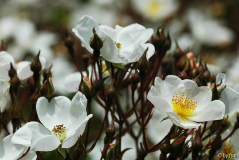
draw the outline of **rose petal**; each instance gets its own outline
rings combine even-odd
[[[60,96],[53,98],[50,102],[44,97],[42,97],[37,100],[36,107],[37,113],[39,118],[42,123],[47,129],[51,131],[56,125],[61,125],[63,124],[67,129],[69,116],[69,111],[71,102],[67,97],[61,96]]]
[[[30,150],[35,151],[51,151],[57,148],[60,144],[60,142],[58,138],[50,133],[50,131],[46,129],[43,125],[37,122],[29,122],[15,132],[12,138],[12,142],[16,144],[20,144],[26,146],[30,146]]]
[[[3,139],[0,143],[0,160],[12,160],[20,158],[23,154],[27,151],[28,147],[21,145],[17,144],[13,144],[11,141],[13,135],[11,135],[13,134],[9,135]]]
[[[224,103],[218,100],[214,100],[216,101],[213,101],[207,105],[197,110],[189,117],[186,117],[189,119],[193,121],[202,122],[208,121],[219,120],[223,118],[225,111],[225,107]]]

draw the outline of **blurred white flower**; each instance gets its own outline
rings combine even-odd
[[[195,10],[192,9],[188,11],[186,15],[188,22],[189,20],[189,25],[191,29],[192,35],[193,33],[194,38],[202,44],[209,46],[226,46],[232,43],[234,39],[234,35],[232,31],[228,28],[222,25],[218,20],[207,18],[203,14],[203,13],[198,10],[194,9]]]
[[[71,29],[75,34],[81,41],[83,46],[91,53],[93,53],[93,49],[90,46],[90,39],[93,35],[93,27],[96,32],[103,41],[103,46],[100,50],[101,52],[101,56],[106,60],[115,63],[128,63],[135,62],[140,59],[147,47],[149,49],[147,53],[147,58],[150,58],[154,54],[155,50],[153,45],[149,43],[146,43],[152,35],[154,30],[148,29],[138,24],[134,24],[124,27],[116,26],[115,29],[104,25],[98,25],[95,19],[89,16],[83,16],[80,20],[75,28]]]
[[[23,145],[11,143],[13,142],[11,140],[13,136],[12,134],[4,138],[0,143],[0,160],[18,160],[16,159],[23,160],[36,160],[37,156],[35,153],[36,152],[28,152],[23,158],[19,158],[22,157],[24,153],[28,150],[28,147],[27,147]]]
[[[74,72],[74,67],[67,59],[67,57],[63,56],[59,56],[54,59],[53,58],[52,64],[53,66],[51,70],[52,72],[52,81],[55,89],[55,93],[60,93],[62,95],[66,95],[66,88],[64,84],[64,80],[66,77],[66,75],[68,75],[73,72]]]
[[[187,80],[181,80],[178,76],[168,75],[163,82],[159,77],[155,78],[154,84],[151,88],[149,92],[147,97],[150,102],[161,112],[167,114],[174,124],[186,129],[191,128],[196,128],[201,124],[195,122],[202,122],[222,119],[224,115],[225,109],[225,105],[221,101],[217,100],[211,102],[212,95],[212,91],[208,87],[204,86],[198,87],[195,81],[186,79]]]
[[[177,0],[146,0],[148,1],[142,0],[135,0],[131,1],[133,2],[132,4],[134,7],[140,14],[153,21],[156,21],[165,19],[174,14],[175,14],[179,7],[179,4]]]

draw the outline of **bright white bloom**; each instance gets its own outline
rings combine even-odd
[[[212,97],[212,93],[209,87],[204,86],[198,87],[196,83],[192,80],[181,80],[178,76],[168,75],[163,82],[159,77],[155,78],[154,84],[151,88],[149,92],[147,97],[150,102],[161,112],[167,114],[174,124],[186,129],[191,128],[197,128],[200,124],[194,122],[200,122],[216,120],[222,119],[224,115],[225,109],[225,105],[221,101],[217,100],[211,102]]]
[[[149,49],[147,53],[147,58],[150,58],[154,54],[155,50],[153,45],[149,43],[146,43],[153,34],[153,29],[147,29],[143,26],[138,24],[133,24],[126,27],[121,27],[116,25],[115,29],[104,25],[98,25],[95,19],[89,16],[83,16],[79,21],[76,27],[72,30],[75,34],[81,41],[83,47],[84,47],[91,53],[93,53],[93,49],[90,46],[90,39],[93,35],[93,29],[94,27],[96,32],[99,36],[104,41],[103,46],[100,50],[101,52],[101,56],[106,60],[115,63],[129,63],[138,61],[143,54],[146,49]]]
[[[31,150],[36,151],[50,151],[56,149],[62,142],[62,148],[69,148],[73,146],[77,141],[80,135],[82,135],[85,129],[86,125],[88,121],[93,115],[87,115],[86,109],[87,101],[86,97],[81,93],[77,92],[71,102],[67,97],[61,96],[53,98],[50,102],[44,97],[39,98],[36,105],[37,113],[39,118],[42,123],[34,122],[29,122],[21,128],[16,131],[12,139],[13,143],[29,146]]]
[[[137,11],[147,18],[154,21],[162,20],[166,18],[167,18],[175,13],[179,7],[179,4],[177,0],[140,0],[133,0],[132,3],[133,1],[132,5],[137,9]]]
[[[23,145],[11,143],[13,142],[11,140],[13,136],[12,134],[3,139],[0,143],[0,160],[16,160],[20,158],[28,149],[29,148]],[[20,159],[21,160],[36,160],[37,156],[35,153],[36,152],[28,152],[27,155]]]

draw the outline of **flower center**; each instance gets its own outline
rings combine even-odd
[[[66,127],[63,126],[63,123],[62,125],[58,125],[54,126],[53,131],[52,129],[52,134],[58,137],[58,139],[62,142],[66,137],[67,130]]]
[[[121,44],[120,43],[116,43],[115,41],[115,44],[117,47],[120,52],[121,50]]]
[[[147,15],[153,16],[157,16],[158,15],[158,11],[159,11],[161,7],[161,3],[157,1],[151,1],[148,5],[147,10],[146,8],[147,11],[145,12],[149,14]]]
[[[185,98],[185,94],[183,92],[182,96],[178,96],[177,94],[174,95],[171,101],[171,104],[174,112],[178,114],[180,118],[182,117],[186,117],[190,115],[195,111],[197,104],[197,102],[193,101],[188,98]]]

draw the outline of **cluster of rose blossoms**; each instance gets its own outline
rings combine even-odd
[[[45,69],[46,59],[38,54],[31,62],[25,61],[15,62],[12,56],[4,50],[4,45],[1,46],[0,50],[0,132],[7,135],[0,143],[0,160],[25,160],[46,159],[48,152],[55,150],[59,159],[85,159],[98,143],[100,137],[104,137],[104,143],[101,147],[99,159],[122,159],[129,148],[122,150],[122,139],[127,132],[135,142],[135,158],[139,160],[144,159],[150,154],[160,150],[157,159],[212,159],[219,152],[228,151],[228,142],[236,132],[239,126],[238,106],[239,96],[233,89],[224,85],[226,77],[223,72],[213,76],[200,57],[195,57],[192,52],[182,51],[178,46],[173,54],[166,54],[171,45],[170,35],[164,33],[164,26],[159,27],[157,31],[153,36],[154,31],[138,24],[134,24],[124,27],[116,25],[115,29],[104,25],[99,25],[91,16],[84,16],[79,21],[76,27],[72,30],[80,40],[82,45],[87,51],[82,57],[84,67],[80,68],[74,55],[74,41],[69,36],[64,42],[78,71],[68,76],[62,82],[68,92],[75,94],[72,100],[64,96],[54,96],[54,85],[51,79],[55,77],[51,70],[52,66]],[[164,138],[158,142],[153,141],[153,137],[148,138],[147,126],[153,116],[154,107],[164,115],[162,122],[169,119],[173,122]],[[104,112],[97,114],[104,115],[103,120],[97,124],[100,128],[94,137],[91,131],[90,123],[94,118],[91,110],[95,107],[103,108]],[[235,151],[230,143],[230,153]],[[160,126],[161,120],[154,127]],[[122,95],[127,95],[124,100]],[[98,106],[91,102],[97,102]],[[89,145],[90,139],[92,143]]]

